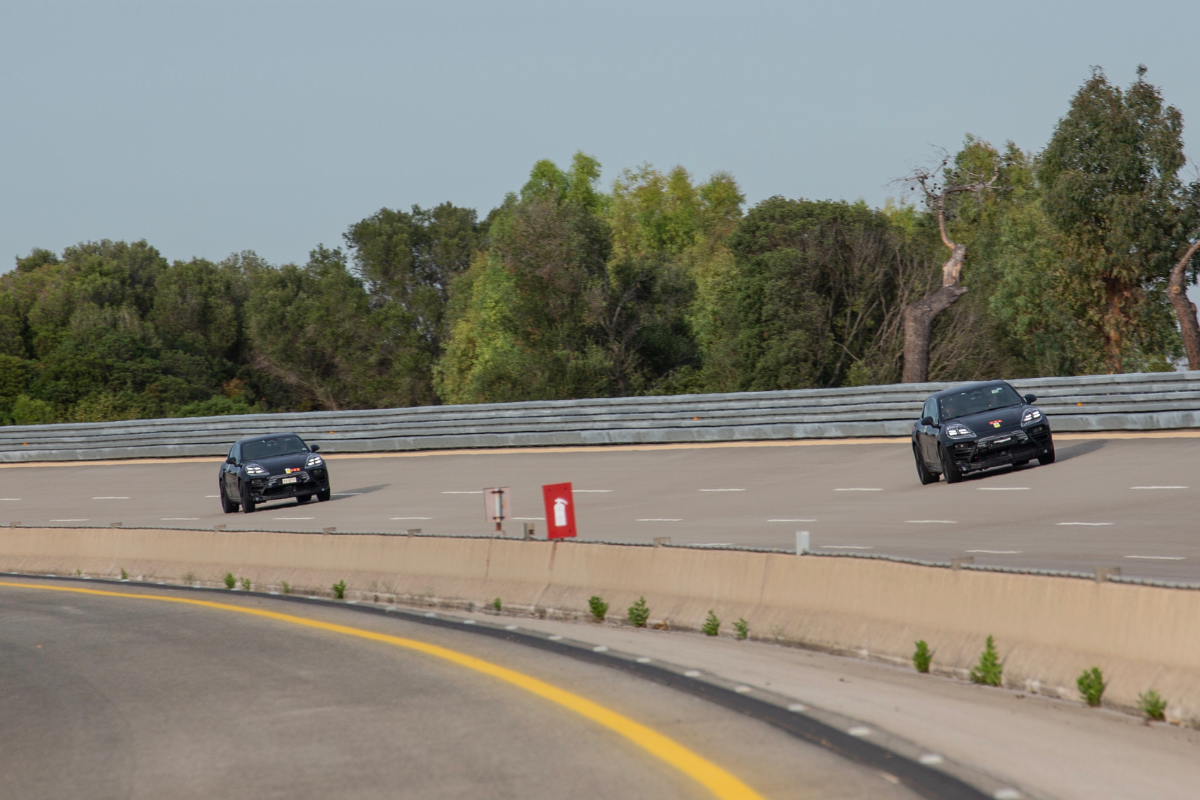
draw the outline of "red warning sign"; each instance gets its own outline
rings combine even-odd
[[[553,539],[571,537],[576,537],[576,525],[573,498],[572,483],[562,483],[543,486],[543,491],[548,534],[547,539]]]

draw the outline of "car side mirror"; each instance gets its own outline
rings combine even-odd
[[[1037,396],[1033,394],[1027,394],[1023,396],[1026,403],[1031,404],[1037,400]]]
[[[925,416],[919,421],[922,426],[930,426],[934,425],[933,417]]]
[[[236,460],[232,457],[228,457],[225,461],[225,463],[232,465],[236,465]]]
[[[311,446],[310,444],[310,451],[315,452],[319,452],[320,450],[320,446],[316,444],[312,444]]]

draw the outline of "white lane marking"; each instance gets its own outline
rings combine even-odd
[[[856,491],[871,492],[882,491],[882,488],[858,487],[852,487],[848,488],[836,488],[835,491],[840,492],[858,492]]]
[[[975,549],[965,551],[970,553],[993,554],[1020,554],[1024,551],[1008,550],[998,550]]]
[[[730,547],[734,546],[733,543],[694,543],[689,546],[696,547]]]
[[[863,737],[868,736],[873,732],[870,728],[863,726],[850,727],[847,732],[851,735],[857,737]]]
[[[71,522],[88,521],[89,518],[70,518],[66,519],[51,519],[50,522]]]
[[[1092,522],[1070,521],[1055,523],[1059,526],[1110,526],[1114,524],[1111,522]]]
[[[364,494],[361,492],[334,492],[333,495],[338,496],[358,496]]]
[[[994,800],[1021,800],[1022,796],[1016,789],[1010,788],[1003,788],[996,791],[993,795]]]
[[[414,516],[412,517],[397,517],[389,518],[392,520],[429,520],[433,517],[426,517]]]
[[[200,518],[161,518],[161,521],[196,521]]]
[[[944,759],[941,755],[932,753],[921,754],[918,760],[922,764],[931,766],[943,763]]]
[[[434,612],[427,612],[424,616],[427,618],[436,618],[437,616],[438,615]]]
[[[1023,491],[1030,490],[1030,487],[977,487],[977,490],[982,491]]]
[[[131,498],[127,496],[98,496],[91,499],[96,500],[127,500]]]
[[[696,491],[703,492],[742,492],[747,491],[743,488],[718,488],[716,489],[699,489]]]
[[[20,498],[0,498],[0,502],[2,502],[6,501],[11,502],[19,501],[22,499]]]
[[[608,651],[608,647],[604,646],[596,646],[592,648],[593,652],[602,653]]]
[[[799,713],[804,712],[807,708],[803,704],[797,703],[792,703],[787,706],[787,710],[795,713]]]
[[[688,670],[683,673],[685,677],[694,678],[699,677],[702,673],[697,670]]]
[[[517,521],[544,521],[546,517],[525,518],[517,517],[512,518],[512,520]]]
[[[1134,486],[1129,488],[1135,490],[1179,490],[1188,489],[1188,486],[1172,485],[1157,485],[1153,486]]]
[[[554,641],[558,641],[563,639],[563,636],[557,634],[553,634],[548,637],[548,639]]]
[[[210,496],[205,496],[205,499],[215,499],[219,498],[219,495],[208,495]]]
[[[842,546],[826,545],[821,547],[821,549],[837,549],[858,550],[862,550],[873,549],[873,546]]]
[[[807,522],[816,522],[817,520],[813,518],[797,519],[779,519],[770,519],[766,521],[773,523],[784,523]]]
[[[614,491],[612,490],[583,489],[573,489],[573,493],[610,493]]]
[[[641,522],[678,522],[683,520],[676,518],[641,518],[634,521]]]
[[[463,621],[462,619],[462,624],[468,625],[472,625],[476,624],[476,621],[472,619],[464,619]]]
[[[507,630],[517,630],[519,626],[511,624],[505,626],[506,631]]]
[[[272,519],[276,520],[311,520],[315,517],[278,517]]]
[[[639,657],[635,659],[637,663],[645,664],[647,663],[651,663],[652,659],[648,657]]]
[[[737,693],[742,694],[748,693],[752,691],[752,687],[745,685],[740,685],[735,687],[733,691]]]
[[[1127,555],[1123,557],[1130,559],[1153,560],[1176,561],[1186,560],[1186,557],[1157,556],[1137,555]]]
[[[951,520],[945,520],[928,519],[924,520],[906,520],[907,523],[914,524],[958,524],[957,521]]]
[[[441,494],[461,494],[468,495],[481,494],[483,490],[477,490],[475,491],[442,491]]]

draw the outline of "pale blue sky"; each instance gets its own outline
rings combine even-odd
[[[1200,157],[1200,2],[827,3],[775,2],[301,2],[7,2],[0,7],[0,271],[35,246],[58,250],[80,240],[145,238],[171,259],[214,258],[251,248],[272,262],[302,261],[316,244],[338,245],[347,226],[381,208],[450,201],[486,212],[519,186],[539,157],[564,162],[579,148],[601,159],[606,184],[625,166],[682,164],[697,177],[727,169],[739,180],[751,204],[772,195],[881,202],[898,190],[888,182],[929,159],[932,144],[954,149],[967,133],[1039,150],[1092,65],[1103,66],[1113,81],[1127,86],[1139,61],[1189,123],[1190,155]]]

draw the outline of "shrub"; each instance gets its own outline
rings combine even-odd
[[[344,580],[341,580],[331,586],[335,599],[344,599],[344,596],[346,588],[346,584]]]
[[[1151,689],[1144,693],[1139,694],[1137,703],[1138,707],[1149,719],[1161,721],[1165,721],[1166,700],[1161,697],[1157,691]]]
[[[971,671],[970,676],[971,682],[992,686],[1002,686],[1003,665],[998,656],[993,637],[989,635],[986,641],[985,649],[981,655],[978,663]]]
[[[125,569],[121,568],[120,572],[121,576],[121,580],[128,580],[128,575]]]
[[[915,651],[912,657],[914,666],[919,673],[928,673],[930,668],[933,654],[924,640],[920,640],[915,643]]]
[[[702,631],[709,636],[718,636],[720,625],[720,620],[710,608],[707,618],[702,626]]]
[[[1088,705],[1093,707],[1100,706],[1102,697],[1106,687],[1101,670],[1096,666],[1089,670],[1085,669],[1077,679],[1077,686],[1081,695]]]
[[[228,590],[233,590],[236,584],[236,580],[232,573],[227,573],[224,579],[224,582]]]
[[[604,621],[609,607],[608,603],[604,602],[600,596],[593,596],[589,598],[589,607],[594,620],[600,623]]]
[[[492,606],[496,612],[501,612],[502,608],[502,603],[501,598],[498,597],[493,600]]]
[[[281,583],[282,589],[284,594],[291,594],[291,587],[287,581],[282,581]]]
[[[744,640],[748,638],[749,629],[748,622],[744,618],[740,618],[732,624],[735,629],[737,640]]]
[[[646,627],[649,616],[649,610],[643,595],[629,607],[627,614],[627,618],[632,625],[636,627]]]
[[[240,581],[243,591],[250,591],[252,584],[250,578],[242,578]]]

